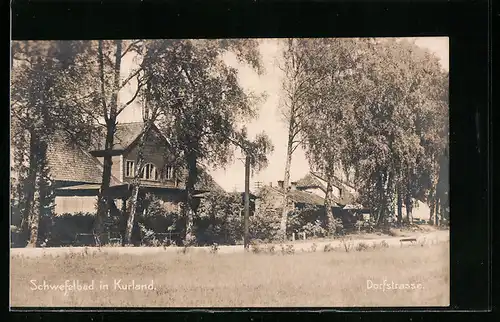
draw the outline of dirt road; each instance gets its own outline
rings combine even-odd
[[[178,252],[182,247],[101,247],[100,249],[96,247],[87,247],[89,253],[96,252],[100,252],[124,254],[144,255],[170,252]],[[47,255],[57,256],[72,253],[81,253],[86,247],[55,247],[53,248],[11,248],[11,256],[20,255],[27,257],[35,257]],[[362,243],[369,245],[381,243],[383,240],[390,247],[406,247],[410,244],[404,242],[402,246],[400,241],[402,237],[389,237],[379,236],[375,238],[366,239],[361,237],[357,238],[352,238],[347,241],[353,248]],[[308,240],[304,241],[288,242],[287,244],[293,244],[296,252],[310,250],[314,243],[317,247],[317,251],[323,251],[325,245],[329,244],[333,247],[343,247],[342,241],[338,239],[332,240],[310,241]],[[413,237],[417,239],[417,244],[425,243],[430,244],[449,240],[449,231],[433,231],[426,233],[422,233],[408,234],[408,237]],[[234,246],[219,246],[218,253],[223,254],[242,252],[245,250],[241,244]],[[206,252],[210,251],[211,247],[191,247],[188,252]],[[276,244],[276,250],[280,250],[279,244]],[[260,247],[266,247],[265,245]]]

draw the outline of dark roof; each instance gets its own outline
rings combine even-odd
[[[296,203],[300,203],[305,204],[323,206],[324,204],[324,198],[312,193],[299,190],[289,190],[289,196],[290,200]],[[283,195],[284,191],[278,187],[264,186],[260,188],[257,197],[262,197],[265,192],[277,193]]]
[[[317,176],[312,174],[313,173],[308,173],[308,174],[296,182],[297,189],[298,188],[305,188],[316,187],[320,188],[326,192],[326,188],[321,181],[319,181]]]
[[[319,173],[311,172],[299,180],[296,184],[297,189],[305,189],[315,187],[319,188],[326,193],[326,186],[320,180],[326,181]],[[353,203],[356,199],[353,194],[348,191],[345,187],[348,186],[354,189],[350,184],[344,182],[336,177],[333,177],[332,182],[333,185],[341,189],[342,189],[342,196],[339,198],[333,197],[333,201],[341,205]]]
[[[144,124],[144,122],[133,122],[129,123],[117,123],[114,136],[114,143],[113,150],[124,150],[128,148],[131,144],[135,142],[142,132]],[[102,127],[100,132],[97,136],[94,143],[93,150],[99,151],[100,150],[104,150],[105,144],[105,129]]]
[[[66,181],[86,183],[96,183],[100,185],[102,178],[103,165],[95,158],[81,148],[62,139],[56,139],[49,144],[47,156],[52,178],[59,181]],[[112,176],[111,181],[112,186],[121,184],[121,182],[116,178]]]
[[[94,183],[101,184],[103,164],[96,158],[81,148],[73,145],[61,139],[52,144],[49,155],[49,165],[53,174],[54,179],[62,181],[68,181],[86,183]],[[117,124],[115,135],[115,142],[114,150],[125,150],[139,137],[142,131],[144,122],[134,122],[132,123],[121,123]],[[199,179],[195,186],[196,191],[224,191],[204,168],[205,167],[199,166]],[[186,170],[181,170],[178,177],[180,181],[177,189],[185,189],[185,183],[187,174]],[[104,147],[104,135],[98,135],[98,144],[93,147],[94,151],[98,151]],[[121,184],[120,180],[112,176],[111,181],[111,186],[117,185]],[[160,184],[152,184],[156,187]]]
[[[324,199],[319,196],[315,194],[298,190],[290,190],[289,194],[288,194],[290,199],[294,201],[296,203],[301,203],[306,204],[323,206],[324,204]]]

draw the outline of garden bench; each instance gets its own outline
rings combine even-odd
[[[412,244],[416,243],[417,239],[414,237],[410,237],[408,238],[404,238],[400,239],[401,246],[404,244],[402,243],[408,242]]]

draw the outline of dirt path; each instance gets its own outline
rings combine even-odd
[[[101,247],[100,249],[96,247],[87,247],[89,253],[96,252],[142,255],[170,252],[178,252],[182,247]],[[55,247],[53,248],[10,248],[11,256],[20,255],[27,257],[37,257],[47,255],[57,256],[72,253],[81,253],[86,247]],[[310,250],[314,243],[316,244],[317,250],[321,252],[328,243],[333,247],[342,247],[342,241],[338,239],[334,240],[308,241],[299,241],[287,243],[288,244],[293,244],[296,252]],[[410,237],[415,237],[418,243],[435,243],[449,240],[449,231],[433,231],[426,233],[422,233],[406,234]],[[395,237],[386,237],[380,236],[376,238],[368,239],[361,237],[359,238],[353,238],[348,241],[354,248],[361,243],[370,245],[384,241],[391,247],[402,247],[401,242],[401,236]],[[243,252],[245,250],[241,244],[234,246],[219,246],[219,253],[223,254]],[[210,247],[193,247],[188,250],[191,252],[205,252],[210,251]],[[276,250],[280,249],[279,244],[275,244]],[[407,247],[408,243],[404,243],[403,247]]]

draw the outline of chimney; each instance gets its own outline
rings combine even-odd
[[[285,188],[284,187],[284,181],[283,180],[279,180],[278,183],[278,187],[281,189]]]
[[[272,187],[273,187],[273,183],[271,182],[269,182],[269,186]]]
[[[297,186],[297,182],[291,182],[291,190],[296,190]]]

